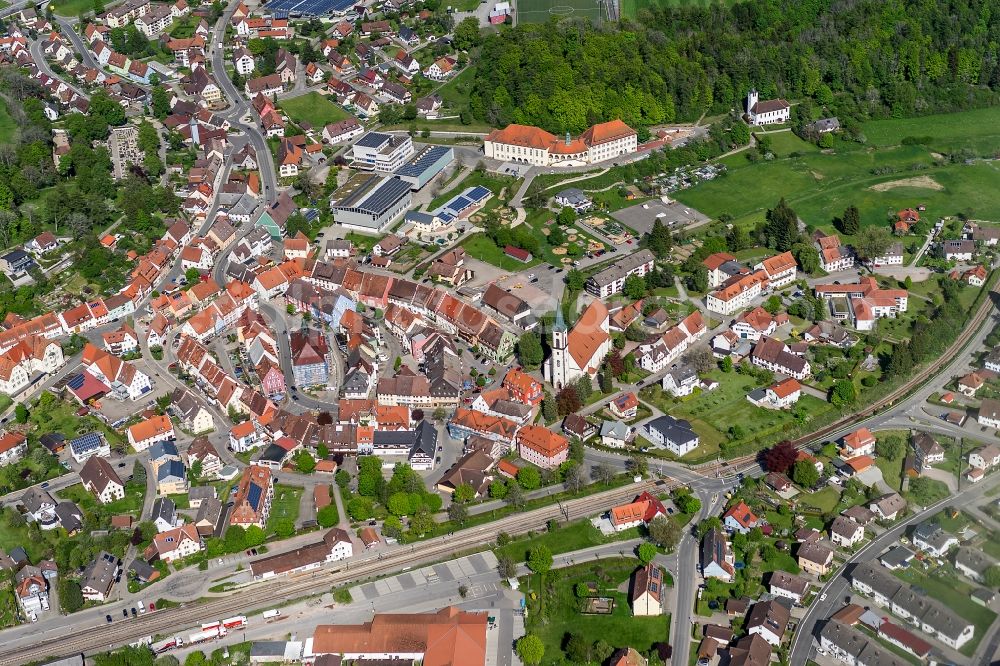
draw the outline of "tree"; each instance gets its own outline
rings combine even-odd
[[[83,607],[84,603],[81,586],[76,580],[60,577],[59,580],[59,599],[64,610],[68,613],[72,613],[79,610]]]
[[[856,400],[857,395],[854,383],[848,379],[843,379],[836,382],[831,390],[830,401],[833,405],[839,407],[851,404]]]
[[[365,497],[357,496],[349,500],[346,508],[349,514],[354,521],[362,521],[369,520],[373,514],[373,505],[371,500]]]
[[[513,558],[505,554],[501,554],[498,558],[497,568],[498,574],[501,578],[511,578],[516,576],[516,563]]]
[[[22,424],[27,423],[29,417],[29,413],[27,408],[22,403],[18,403],[15,408],[15,419],[17,423]]]
[[[462,524],[468,519],[469,512],[466,504],[457,502],[454,502],[448,506],[448,519],[455,523]]]
[[[1000,587],[1000,565],[993,565],[986,569],[983,575],[983,580],[986,585],[992,588],[996,588]]]
[[[476,493],[475,489],[468,483],[460,483],[455,489],[453,495],[453,501],[460,503],[467,503],[472,501],[475,499]]]
[[[316,461],[308,451],[302,450],[297,453],[295,459],[295,464],[297,469],[300,473],[307,474],[312,473],[315,469],[316,465]]]
[[[200,481],[203,474],[203,461],[200,459],[195,459],[188,469],[188,478],[192,484],[196,484]]]
[[[795,462],[798,456],[798,452],[789,440],[783,440],[771,448],[764,452],[763,457],[764,466],[767,471],[783,473],[790,469]]]
[[[503,499],[507,496],[508,488],[507,483],[502,479],[497,479],[492,481],[489,487],[489,496],[493,499]]]
[[[687,515],[692,515],[701,510],[701,502],[695,495],[688,493],[684,493],[674,498],[674,503],[681,512]]]
[[[184,666],[201,666],[206,663],[206,658],[203,652],[197,650],[190,653],[185,660]]]
[[[655,517],[648,527],[650,539],[660,547],[668,550],[672,550],[680,540],[681,532],[681,528],[674,519],[663,515]]]
[[[559,225],[567,226],[573,224],[577,219],[577,214],[575,209],[569,206],[564,206],[557,215],[557,221]]]
[[[349,485],[350,481],[350,474],[345,470],[341,469],[336,472],[335,477],[335,481],[337,485],[341,488],[345,488]]]
[[[645,457],[636,454],[631,456],[626,462],[626,468],[634,475],[641,476],[645,476],[648,470],[648,462]]]
[[[578,664],[590,663],[592,655],[591,652],[592,644],[588,638],[581,634],[572,633],[566,642],[565,647],[565,652],[571,663]]]
[[[660,219],[655,219],[652,227],[649,233],[644,238],[646,246],[657,258],[661,259],[665,258],[669,255],[673,245],[673,238],[669,229],[662,223]]]
[[[435,523],[432,515],[426,509],[422,508],[411,517],[409,525],[412,533],[419,536],[433,529]]]
[[[794,482],[807,489],[814,487],[818,481],[820,474],[813,463],[807,460],[802,460],[795,463],[792,469],[792,478]]]
[[[841,218],[835,220],[835,226],[840,232],[846,235],[853,236],[857,234],[860,228],[860,213],[857,207],[852,204],[846,208]]]
[[[726,373],[731,373],[734,368],[734,364],[732,358],[729,356],[727,356],[722,359],[721,365],[721,369]]]
[[[454,29],[452,43],[455,48],[462,51],[467,51],[473,48],[479,44],[481,39],[481,33],[478,19],[474,17],[467,17],[458,23]]]
[[[586,279],[583,273],[576,269],[570,269],[566,276],[565,280],[568,290],[573,291],[580,291],[584,288]]]
[[[527,369],[534,369],[540,366],[544,358],[544,352],[539,339],[538,335],[531,331],[527,331],[520,336],[517,345],[517,354],[519,362]]]
[[[246,547],[255,547],[261,545],[266,541],[267,535],[263,529],[256,525],[252,525],[246,528],[245,537]]]
[[[200,278],[200,272],[196,267],[191,267],[185,270],[185,277],[188,283],[191,284],[198,282]]]
[[[877,438],[875,447],[875,451],[878,456],[886,458],[890,460],[896,460],[902,457],[905,452],[906,446],[905,440],[901,437],[896,435],[885,435]]]
[[[614,469],[607,463],[600,463],[592,468],[591,474],[595,480],[608,486],[614,479],[616,475]]]
[[[870,261],[877,257],[882,256],[891,244],[891,237],[888,228],[883,226],[869,226],[860,230],[857,235],[853,244],[858,256],[864,261]]]
[[[233,553],[239,552],[247,548],[247,539],[246,528],[239,525],[231,525],[225,532],[224,540],[226,552]]]
[[[518,640],[516,644],[516,652],[521,661],[527,666],[536,666],[541,663],[545,650],[544,644],[539,637],[533,634],[528,634]]]
[[[581,465],[567,462],[565,465],[569,465],[565,471],[563,483],[565,488],[569,491],[575,493],[579,492],[586,484],[586,479]]]
[[[525,490],[533,490],[541,487],[541,476],[539,471],[536,467],[528,466],[524,466],[518,472],[516,476],[518,485]]]
[[[768,246],[782,252],[790,250],[798,236],[798,216],[786,202],[783,197],[774,208],[768,210],[765,216],[766,222],[764,226],[765,241]]]
[[[539,544],[532,547],[529,551],[527,561],[528,568],[533,572],[544,576],[551,568],[553,564],[553,557],[549,548],[543,544]]]
[[[290,518],[284,517],[274,519],[272,524],[275,534],[282,539],[290,537],[295,533],[295,526],[294,521]]]
[[[514,479],[507,484],[506,496],[505,494],[504,500],[508,505],[517,508],[519,508],[523,506],[525,502],[524,493],[521,484]]]
[[[401,491],[392,494],[388,499],[387,508],[392,515],[399,516],[404,516],[410,514],[413,509],[413,504],[411,501],[410,494],[406,492]]]
[[[647,292],[647,287],[645,279],[638,275],[633,274],[626,277],[622,291],[625,296],[632,300],[638,300],[644,297]]]
[[[547,422],[551,422],[557,419],[559,415],[559,408],[557,402],[548,391],[543,391],[542,408],[541,408],[543,419]]]
[[[686,281],[688,289],[698,292],[707,292],[709,285],[708,274],[707,267],[699,263],[690,274]]]
[[[651,543],[646,542],[639,545],[637,552],[638,558],[643,565],[649,564],[655,557],[657,553],[656,547]]]
[[[329,528],[335,526],[339,521],[339,517],[336,505],[332,503],[319,509],[317,513],[317,521],[322,528]]]
[[[565,416],[569,414],[576,413],[584,405],[576,387],[571,385],[564,388],[557,394],[555,401],[556,403],[558,416]]]

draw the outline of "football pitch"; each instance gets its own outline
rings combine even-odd
[[[599,25],[605,18],[605,11],[602,3],[597,0],[516,0],[516,18],[519,23],[545,23],[554,17],[558,19],[571,17],[581,17],[590,19],[595,25]]]

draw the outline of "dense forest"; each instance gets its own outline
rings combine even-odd
[[[1000,85],[1000,66],[996,45],[1000,40],[1000,3],[996,0],[750,0],[730,5],[667,7],[642,12],[639,25],[628,22],[596,28],[584,20],[572,19],[541,25],[524,24],[485,38],[471,98],[473,116],[500,127],[513,122],[539,125],[553,132],[579,132],[593,123],[618,117],[637,127],[742,109],[747,90],[755,86],[764,98],[810,99],[843,119],[897,116],[962,109],[994,102]]]

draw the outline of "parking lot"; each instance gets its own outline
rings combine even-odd
[[[678,202],[666,204],[659,200],[652,200],[620,210],[612,214],[615,219],[642,235],[649,232],[652,228],[654,222],[657,218],[668,227],[680,229],[701,225],[708,222],[709,218],[701,213]]]

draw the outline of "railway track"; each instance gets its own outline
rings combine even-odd
[[[796,448],[801,450],[858,421],[873,416],[922,385],[953,360],[956,354],[965,346],[986,320],[993,307],[993,300],[988,294],[982,304],[949,348],[899,388],[872,404],[820,429],[791,441]],[[714,463],[695,470],[707,476],[712,476],[724,471],[729,473],[741,471],[757,462],[758,453],[754,453],[732,459],[723,463]],[[989,294],[1000,294],[995,286],[989,290]]]
[[[493,542],[497,533],[521,534],[546,527],[548,520],[572,520],[594,514],[623,499],[629,499],[646,490],[668,490],[681,484],[673,481],[662,485],[652,482],[633,484],[573,500],[506,517],[483,526],[474,527],[416,544],[409,550],[398,550],[377,559],[352,564],[347,560],[336,567],[294,577],[282,577],[255,584],[229,596],[157,611],[110,625],[100,624],[85,627],[22,647],[11,646],[9,642],[0,647],[0,666],[14,665],[84,653],[99,652],[149,636],[178,633],[202,623],[237,614],[250,615],[267,607],[327,590],[330,586],[395,573],[406,567],[434,562]]]

